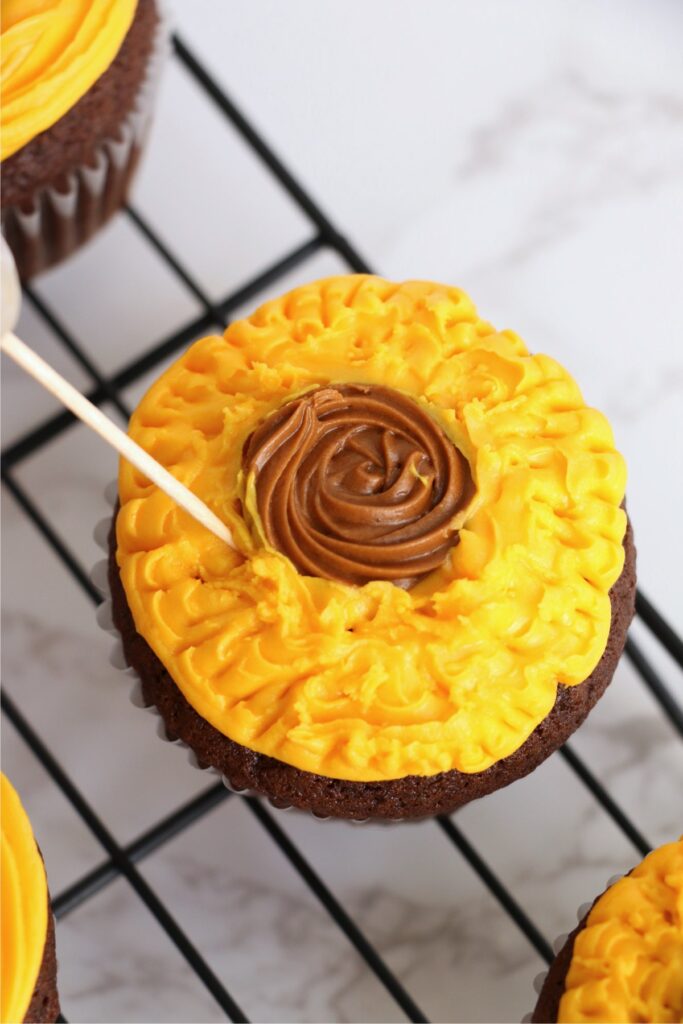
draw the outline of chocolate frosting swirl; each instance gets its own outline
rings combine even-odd
[[[458,537],[451,520],[471,494],[472,482],[467,462],[442,429],[416,401],[387,387],[345,384],[320,387],[283,406],[254,431],[245,445],[243,462],[245,473],[254,472],[257,507],[268,543],[288,556],[301,573],[359,585],[375,580],[389,580],[406,589],[441,564]]]

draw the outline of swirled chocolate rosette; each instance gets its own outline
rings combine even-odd
[[[391,389],[359,385],[318,387],[273,413],[251,436],[244,449],[245,472],[254,472],[258,514],[265,541],[289,557],[300,573],[362,586],[374,580],[386,580],[407,588],[441,565],[458,536],[452,520],[472,489],[467,462],[437,423],[414,400]]]
[[[229,526],[238,550],[224,546],[124,462],[119,473],[119,507],[111,537],[110,572],[114,617],[128,662],[140,676],[144,700],[162,714],[168,735],[189,744],[201,766],[214,766],[234,787],[266,793],[275,803],[340,817],[398,819],[450,811],[531,771],[575,730],[611,680],[634,609],[634,548],[623,504],[626,472],[605,417],[585,405],[575,382],[554,359],[530,353],[519,337],[482,321],[465,292],[428,282],[394,284],[373,276],[351,275],[318,281],[270,302],[225,332],[196,342],[152,387],[130,420],[132,437],[196,493]]]

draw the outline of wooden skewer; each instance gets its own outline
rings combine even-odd
[[[82,421],[94,431],[186,511],[215,535],[234,549],[235,544],[230,530],[203,502],[123,431],[119,427],[12,332],[8,331],[2,337],[0,343],[2,350]]]

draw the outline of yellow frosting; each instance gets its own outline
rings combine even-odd
[[[584,405],[579,389],[567,372],[548,356],[530,355],[519,336],[481,321],[468,295],[455,288],[424,282],[390,283],[377,277],[350,275],[322,280],[265,304],[254,315],[194,344],[151,388],[132,417],[129,434],[202,498],[229,525],[240,549],[239,555],[208,533],[124,461],[119,475],[118,564],[134,622],[193,707],[226,737],[302,769],[348,780],[382,780],[447,771],[480,772],[519,748],[556,702],[557,682],[572,686],[586,679],[604,652],[612,615],[608,592],[621,573],[623,561],[625,467],[604,416]],[[461,538],[444,565],[407,592],[386,581],[353,586],[300,575],[288,559],[265,545],[258,527],[252,483],[241,475],[242,445],[261,419],[303,390],[331,382],[360,382],[390,386],[413,396],[438,420],[470,462],[476,495],[456,518]]]
[[[682,838],[653,852],[635,869],[608,889],[593,906],[584,928],[577,936],[559,1010],[559,1022],[683,1022],[683,842]]]
[[[16,792],[3,773],[0,777],[0,811],[2,839],[0,888],[1,892],[1,931],[2,945],[0,963],[1,968],[0,1017],[2,1024],[24,1021],[36,983],[43,956],[48,924],[48,892],[43,862],[35,841],[29,820]]]
[[[54,124],[84,95],[114,60],[134,17],[137,0],[2,0],[1,65],[0,86],[2,93],[0,154],[3,161]]]

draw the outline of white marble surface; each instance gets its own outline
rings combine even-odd
[[[221,3],[217,0],[175,0],[172,6],[184,36],[365,256],[388,276],[436,277],[470,289],[487,318],[520,331],[532,349],[547,351],[572,368],[590,401],[607,411],[629,464],[629,507],[635,524],[642,587],[680,629],[683,624],[680,545],[682,396],[683,136],[683,7],[675,0],[516,0],[422,0]],[[212,781],[189,767],[181,751],[157,740],[152,719],[128,704],[126,682],[107,662],[109,640],[95,625],[91,607],[8,495],[3,495],[3,683],[122,843]],[[142,871],[253,1021],[386,1021],[403,1019],[389,997],[241,801],[234,797],[143,863]],[[533,1002],[531,983],[542,961],[433,822],[394,828],[325,823],[290,813],[276,817],[431,1018],[442,1021],[518,1021]],[[313,233],[311,227],[174,62],[165,76],[153,137],[134,200],[213,296],[221,296]],[[459,813],[457,823],[549,938],[572,927],[575,909],[639,856],[556,755],[528,779]],[[126,883],[120,880],[59,923],[57,937],[64,1013],[72,1021],[215,1021],[222,1013]],[[96,363],[109,373],[200,310],[121,217],[79,255],[41,280],[37,290],[86,344]],[[683,831],[683,747],[628,665],[622,662],[613,685],[573,743],[654,845]],[[101,492],[116,466],[99,442],[77,427],[22,465],[16,476],[87,567],[98,557],[90,528],[106,511]],[[54,894],[102,859],[102,851],[4,720],[2,764],[23,793],[43,849]],[[4,444],[55,409],[53,403],[10,367],[3,367]],[[32,312],[24,310],[22,334],[81,386],[87,379]],[[291,276],[291,283],[337,270],[338,259],[324,252]],[[639,635],[680,694],[682,676],[640,629]]]

